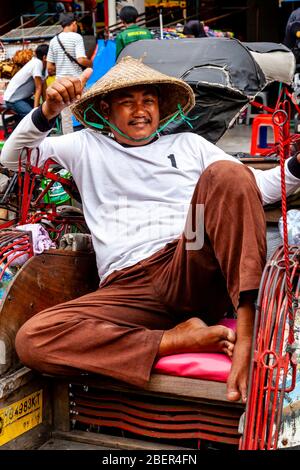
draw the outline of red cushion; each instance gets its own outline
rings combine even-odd
[[[160,358],[154,366],[154,372],[163,374],[170,375],[222,382],[226,382],[231,368],[231,360],[227,355],[220,353],[184,353],[182,354],[176,354]],[[232,319],[224,319],[219,323],[236,330],[236,320]]]

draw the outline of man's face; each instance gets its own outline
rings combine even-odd
[[[101,102],[101,110],[103,115],[109,122],[113,124],[125,134],[133,139],[150,138],[139,142],[135,142],[122,136],[111,128],[112,132],[118,142],[133,145],[140,146],[152,140],[154,136],[150,137],[157,129],[159,124],[159,103],[157,91],[154,86],[141,86],[131,87],[111,93],[109,99]]]

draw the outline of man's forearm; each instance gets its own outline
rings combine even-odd
[[[51,109],[48,104],[46,100],[42,105],[41,108],[42,113],[46,120],[47,119],[49,122],[54,119],[58,116],[57,112]]]
[[[252,340],[254,324],[255,312],[255,302],[253,294],[250,292],[245,292],[241,294],[240,302],[237,313],[237,341],[242,340],[240,341],[246,340],[250,338],[250,342]]]
[[[41,106],[24,117],[5,143],[0,156],[0,162],[3,166],[15,171],[18,170],[19,157],[21,150],[25,147],[31,148],[38,147],[55,123],[55,120],[49,121],[45,118],[41,112]]]
[[[34,108],[36,108],[40,105],[40,101],[42,92],[42,90],[38,90],[35,92],[34,99]]]
[[[80,64],[85,67],[92,67],[92,60],[91,60],[86,57],[82,57],[78,59],[77,59]]]
[[[281,170],[279,165],[269,170],[259,170],[251,169],[255,176],[257,184],[261,192],[264,205],[265,204],[270,204],[279,201],[281,198]],[[285,175],[287,195],[292,194],[296,189],[300,187],[300,155],[295,155],[287,160],[285,163]]]

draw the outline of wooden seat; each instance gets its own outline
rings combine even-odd
[[[147,386],[143,389],[121,382],[114,381],[100,376],[84,375],[72,378],[55,379],[54,406],[54,433],[71,433],[75,439],[81,439],[88,436],[95,443],[110,440],[112,447],[117,440],[118,432],[125,437],[140,439],[141,445],[150,439],[154,447],[169,444],[186,448],[205,448],[210,445],[232,448],[238,448],[240,437],[240,420],[245,408],[241,402],[229,402],[226,398],[226,383],[153,374]],[[89,433],[82,432],[83,429]]]

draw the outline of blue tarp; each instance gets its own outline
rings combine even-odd
[[[87,83],[87,89],[92,85],[101,77],[115,64],[116,58],[116,45],[114,40],[97,40],[97,52],[95,57],[93,61],[93,69],[94,71]]]
[[[93,61],[93,72],[86,85],[86,89],[90,87],[100,78],[115,64],[116,60],[116,45],[114,40],[101,40],[103,39],[97,41],[97,51],[95,57]],[[73,126],[81,125],[73,116]]]

